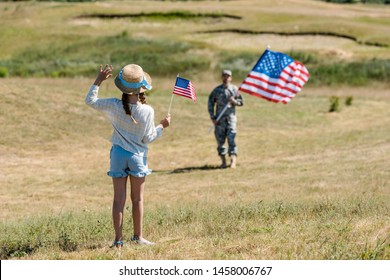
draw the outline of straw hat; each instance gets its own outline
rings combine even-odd
[[[142,67],[138,65],[134,64],[130,64],[125,66],[115,78],[115,84],[118,88],[120,90],[124,93],[131,94],[138,94],[147,90],[151,90],[152,88],[151,84],[152,80],[149,74],[143,71]]]

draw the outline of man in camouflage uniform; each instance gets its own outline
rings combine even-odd
[[[221,158],[222,162],[221,168],[227,168],[226,159],[226,154],[228,153],[231,159],[231,168],[236,168],[237,149],[235,141],[237,120],[235,109],[236,106],[243,106],[243,97],[240,95],[236,86],[231,84],[232,78],[232,72],[229,70],[222,70],[222,84],[216,87],[211,93],[208,100],[208,110],[211,119],[215,127],[215,135],[218,146],[217,148],[218,154]],[[229,104],[228,107],[217,123],[217,119],[227,104]],[[228,149],[226,151],[225,143],[227,137]],[[216,104],[216,110],[214,109]]]

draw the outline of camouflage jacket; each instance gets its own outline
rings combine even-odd
[[[214,89],[209,96],[208,103],[208,110],[211,119],[216,119],[229,101],[230,97],[233,96],[235,100],[235,104],[230,107],[224,112],[223,117],[235,117],[235,106],[243,106],[243,97],[239,94],[237,86],[231,84],[226,88],[223,83]]]

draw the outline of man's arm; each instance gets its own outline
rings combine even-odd
[[[215,112],[215,107],[214,109],[216,101],[215,94],[215,90],[213,90],[209,96],[208,101],[208,111],[211,119],[216,119]]]
[[[217,116],[215,114],[215,102],[216,104],[215,88],[209,96],[208,103],[208,110],[210,117],[210,118],[214,125],[217,125],[217,121],[216,120]]]

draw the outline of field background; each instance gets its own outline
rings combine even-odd
[[[23,2],[0,2],[0,105],[0,220],[0,259],[307,259],[390,259],[390,81],[389,77],[390,41],[390,7],[386,5],[340,5],[308,0],[264,1],[238,1],[106,1],[87,3]],[[166,115],[176,72],[193,81],[198,95],[197,103],[175,96],[171,112],[173,121],[160,140],[150,145],[149,165],[155,172],[146,179],[144,237],[158,243],[152,247],[140,247],[128,243],[120,252],[108,248],[114,238],[111,223],[112,183],[106,173],[108,169],[111,127],[102,115],[85,106],[84,99],[100,63],[113,63],[116,73],[125,63],[139,63],[152,75],[154,88],[147,100],[155,110],[156,122]],[[238,109],[238,169],[220,169],[214,136],[207,133],[210,123],[207,112],[207,95],[218,84],[220,69],[227,66],[235,71],[234,83],[238,85],[268,45],[274,50],[295,54],[313,73],[310,81],[289,105],[275,104],[244,94],[244,107]],[[101,88],[100,97],[120,96],[110,79]],[[85,15],[142,14],[141,18],[98,18]],[[344,75],[359,69],[374,72],[371,80],[363,75],[355,79]],[[125,239],[132,236],[130,207],[126,209]],[[329,113],[331,96],[338,96],[340,104],[340,112]],[[351,107],[344,104],[348,97],[354,98]]]

